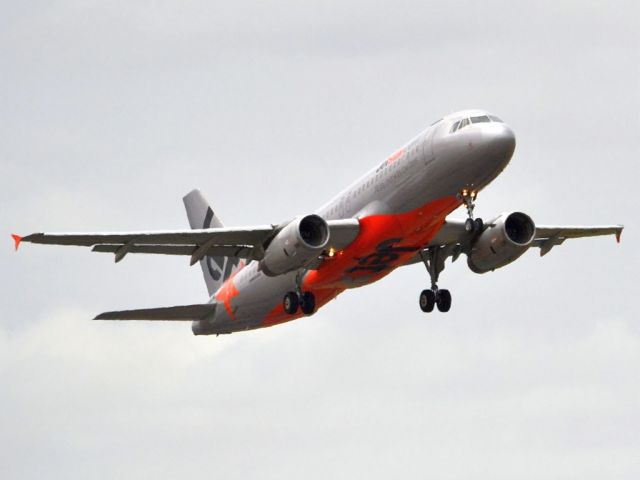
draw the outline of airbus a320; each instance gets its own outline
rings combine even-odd
[[[371,284],[404,265],[423,263],[429,275],[431,285],[419,293],[419,308],[424,312],[448,312],[452,304],[451,292],[439,286],[439,277],[449,257],[454,261],[462,254],[466,255],[468,267],[475,273],[486,273],[510,264],[532,247],[538,247],[542,256],[568,239],[613,234],[619,242],[623,225],[583,226],[560,226],[536,225],[529,215],[516,211],[499,214],[487,222],[473,216],[477,195],[498,176],[511,160],[515,147],[514,131],[499,118],[483,110],[467,110],[446,116],[431,125],[314,212],[281,223],[244,227],[225,227],[198,190],[191,191],[183,198],[191,229],[118,233],[35,233],[24,237],[13,235],[16,251],[21,242],[92,247],[93,251],[114,253],[116,263],[129,254],[188,255],[191,265],[201,264],[210,300],[201,304],[106,312],[96,316],[100,320],[153,320],[192,321],[192,330],[195,335],[223,334],[271,326],[312,314],[346,290]],[[466,207],[467,219],[448,219],[449,215],[460,206]]]

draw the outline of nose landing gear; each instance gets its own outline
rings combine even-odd
[[[452,299],[449,290],[445,289],[439,289],[437,284],[440,272],[444,269],[444,262],[451,252],[450,249],[455,247],[449,246],[435,246],[420,251],[421,257],[431,279],[431,288],[423,290],[420,294],[419,299],[419,303],[420,307],[423,312],[432,312],[435,306],[441,312],[448,312],[451,307]]]
[[[481,232],[484,227],[483,220],[480,218],[473,218],[473,213],[475,206],[475,201],[477,197],[477,191],[464,188],[458,195],[458,198],[462,200],[467,210],[468,216],[467,220],[465,222],[465,232],[472,233]]]

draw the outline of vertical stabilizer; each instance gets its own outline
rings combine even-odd
[[[199,190],[194,189],[183,198],[190,226],[193,229],[219,228],[223,225]],[[236,257],[206,256],[200,261],[209,296],[212,296],[237,267],[240,259]]]

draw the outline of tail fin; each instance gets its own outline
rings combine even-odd
[[[223,227],[223,224],[215,214],[200,191],[195,189],[182,198],[183,199],[191,229],[210,228],[216,228]],[[200,261],[209,295],[212,296],[239,265],[240,259],[236,257],[220,257],[206,256]]]

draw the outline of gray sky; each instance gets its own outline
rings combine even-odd
[[[2,2],[0,20],[0,223],[6,244],[0,251],[2,270],[0,341],[0,477],[14,479],[52,477],[79,478],[187,477],[256,478],[471,478],[637,479],[640,474],[640,351],[637,207],[640,111],[637,2],[438,2],[114,2]],[[625,223],[622,245],[609,238],[569,241],[542,259],[532,250],[514,264],[488,275],[473,275],[462,260],[446,269],[439,284],[453,291],[453,309],[448,315],[422,315],[417,306],[418,292],[430,282],[421,265],[401,269],[371,287],[348,292],[313,317],[270,329],[219,337],[195,338],[186,324],[100,323],[87,320],[103,310],[196,303],[207,296],[201,273],[182,258],[132,256],[116,266],[111,257],[80,249],[26,245],[15,255],[8,233],[179,228],[188,226],[180,197],[195,186],[203,190],[227,225],[275,222],[313,210],[434,120],[462,108],[485,108],[505,119],[516,131],[518,145],[510,167],[480,195],[477,213],[484,217],[514,208],[527,212],[539,223]]]

